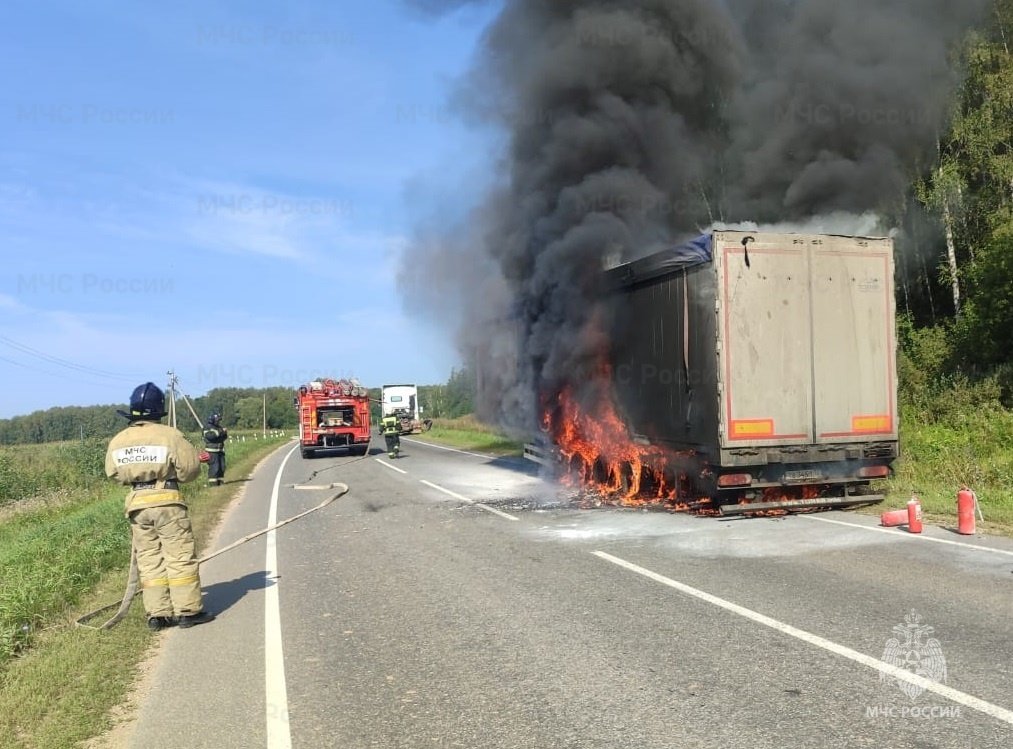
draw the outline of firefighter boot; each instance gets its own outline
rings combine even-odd
[[[189,628],[201,624],[211,622],[216,618],[214,614],[206,611],[202,611],[198,613],[189,615],[183,615],[179,617],[178,624],[179,628]]]

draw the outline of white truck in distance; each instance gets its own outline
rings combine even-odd
[[[423,410],[419,402],[417,385],[411,384],[402,384],[398,385],[382,385],[381,406],[382,417],[393,415],[399,419],[402,434],[410,434],[428,431],[432,425],[431,420],[421,418]]]

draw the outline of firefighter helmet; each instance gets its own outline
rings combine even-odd
[[[221,418],[218,413],[213,413],[208,417],[207,421],[208,425],[217,427],[220,423]]]
[[[153,383],[147,382],[135,388],[130,399],[130,411],[127,417],[131,420],[158,420],[165,416],[165,403],[163,391]]]

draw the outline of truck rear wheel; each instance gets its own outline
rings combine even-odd
[[[310,459],[314,457],[315,451],[311,449],[305,448],[301,448],[301,455],[303,459]]]

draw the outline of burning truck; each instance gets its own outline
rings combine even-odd
[[[631,503],[660,502],[682,509],[744,514],[862,505],[883,501],[871,482],[887,477],[898,452],[893,243],[887,238],[730,231],[715,231],[688,243],[605,271],[607,293],[598,317],[607,339],[596,373],[574,379],[543,405],[543,427],[568,475]]]

